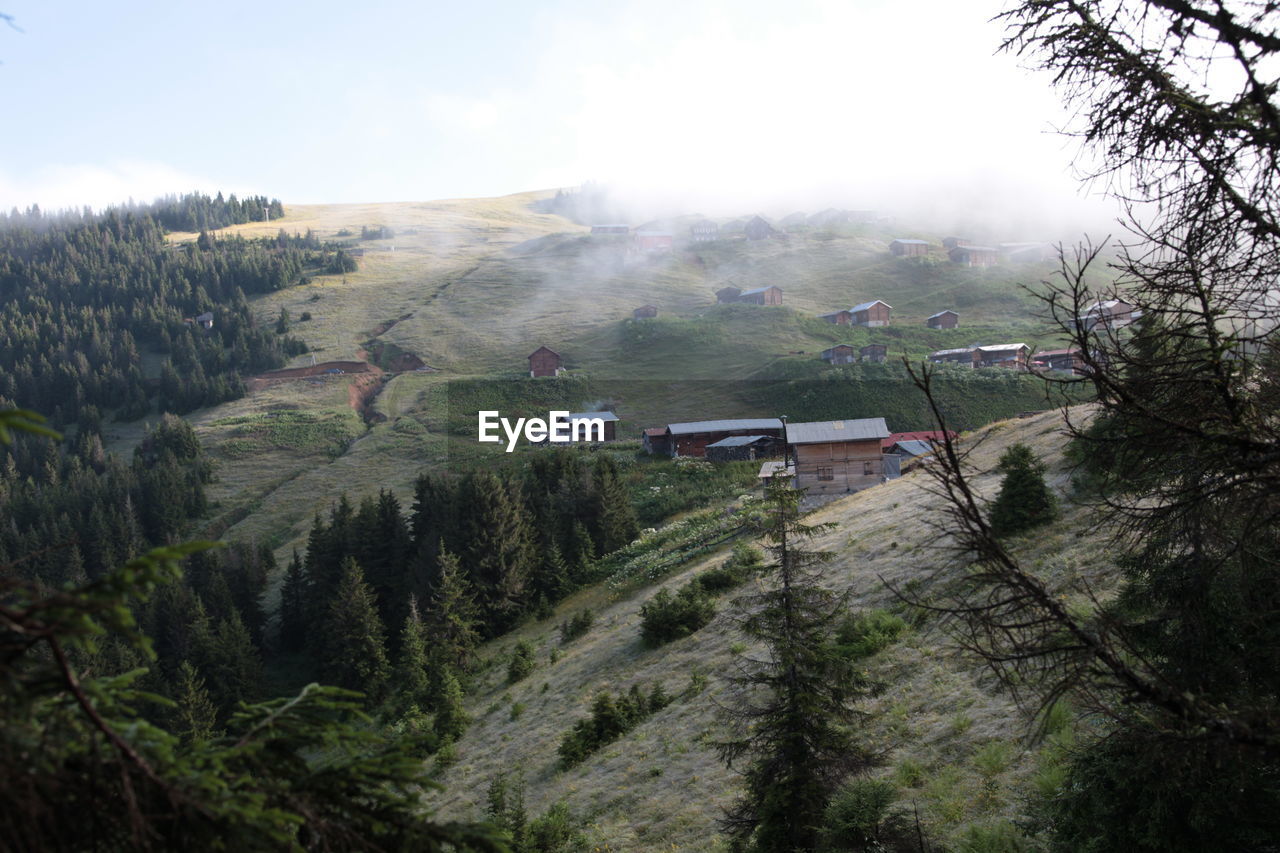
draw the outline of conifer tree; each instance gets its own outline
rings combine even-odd
[[[558,545],[553,541],[543,547],[541,562],[533,584],[535,594],[545,597],[546,602],[555,602],[561,600],[571,590],[573,585],[569,568]]]
[[[432,692],[430,705],[434,712],[433,731],[443,741],[447,739],[455,743],[465,731],[471,720],[463,705],[463,692],[456,676],[450,668],[442,664],[432,668]]]
[[[303,648],[306,642],[308,622],[306,608],[307,592],[303,564],[295,547],[282,587],[279,616],[280,624],[280,644],[283,651],[294,652]]]
[[[171,714],[172,723],[171,728],[172,732],[187,742],[207,740],[214,736],[218,713],[204,680],[190,662],[184,660],[178,667],[174,698],[176,705]]]
[[[430,681],[426,627],[419,613],[416,597],[410,596],[408,611],[401,634],[399,663],[396,669],[396,688],[402,708],[412,705],[424,706],[429,701]]]
[[[233,610],[230,615],[222,619],[207,640],[206,650],[201,656],[203,667],[209,674],[210,691],[223,719],[241,702],[251,701],[260,697],[262,685],[262,664],[258,651],[254,646],[248,630],[237,612]]]
[[[484,619],[485,630],[491,637],[501,633],[512,625],[530,598],[529,582],[534,568],[534,555],[530,530],[518,489],[483,470],[468,477],[461,491],[461,504],[470,510],[463,528],[467,547],[462,561],[476,594]]]
[[[1000,490],[991,507],[990,522],[992,532],[997,536],[1013,535],[1047,523],[1053,519],[1056,511],[1056,502],[1044,479],[1044,466],[1035,457],[1030,448],[1022,444],[1013,444],[1002,455],[997,466],[1004,474]]]
[[[386,648],[384,628],[378,616],[374,594],[364,579],[362,570],[354,558],[346,557],[342,562],[342,580],[330,604],[326,625],[326,667],[328,676],[339,686],[364,692],[374,702],[382,698],[390,671]]]
[[[763,531],[768,551],[774,558],[772,584],[757,594],[744,597],[741,631],[767,648],[764,657],[741,656],[741,675],[734,680],[745,691],[736,708],[728,712],[734,735],[717,749],[730,768],[741,762],[746,792],[721,820],[724,829],[740,847],[761,853],[815,849],[825,806],[843,778],[869,765],[867,754],[855,744],[849,727],[859,718],[851,704],[864,688],[858,674],[832,650],[831,635],[843,609],[841,598],[819,585],[821,565],[831,554],[804,550],[802,545],[830,525],[807,525],[798,520],[801,492],[776,482],[766,492],[767,517]]]
[[[602,556],[628,544],[638,536],[639,528],[634,508],[626,489],[619,479],[616,465],[611,457],[602,454],[597,460],[592,472],[592,514],[595,524],[593,535],[597,548],[597,555]]]

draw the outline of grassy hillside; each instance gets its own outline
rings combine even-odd
[[[735,794],[736,776],[717,761],[712,744],[724,733],[716,705],[734,700],[727,681],[734,653],[751,650],[736,629],[729,592],[712,623],[687,638],[653,650],[640,644],[639,608],[659,587],[676,587],[725,558],[721,555],[685,567],[654,586],[600,584],[561,604],[554,618],[528,626],[486,648],[492,662],[468,699],[476,721],[458,745],[458,762],[441,776],[448,789],[439,799],[447,814],[460,817],[479,813],[488,781],[497,773],[523,773],[532,814],[563,798],[615,849],[721,850],[714,820]],[[928,833],[953,844],[974,828],[1022,817],[1027,795],[1052,782],[1056,755],[1071,734],[1067,715],[1058,715],[1050,742],[1038,744],[1027,739],[1033,724],[980,668],[951,648],[938,622],[923,617],[895,644],[866,662],[871,675],[883,683],[883,691],[864,706],[872,714],[863,737],[885,757],[878,774],[895,782],[908,809],[913,802]],[[938,500],[923,490],[926,475],[914,472],[901,479],[831,503],[810,518],[838,524],[816,544],[836,554],[829,577],[834,587],[848,591],[855,609],[900,609],[885,583],[941,592],[956,574],[927,520]],[[555,753],[562,734],[586,712],[598,690],[625,690],[635,683],[660,683],[678,699],[625,736],[570,770],[561,770]],[[1015,544],[1015,551],[1068,596],[1081,579],[1105,588],[1109,567],[1103,545],[1071,534],[1083,511],[1066,502],[1062,521]],[[1066,487],[1060,416],[1051,412],[1031,419],[1002,422],[963,439],[976,447],[972,461],[985,472],[1012,441],[1026,442],[1049,464],[1050,480],[1060,493]],[[505,683],[506,655],[517,640],[529,640],[537,648],[537,669],[515,685]],[[585,636],[562,646],[555,625],[586,606],[597,612],[596,624]],[[998,485],[998,475],[984,472],[973,481],[989,497]]]

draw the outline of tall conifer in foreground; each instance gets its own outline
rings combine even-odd
[[[327,676],[339,686],[363,692],[375,702],[382,698],[390,670],[386,649],[384,629],[378,615],[374,594],[364,579],[362,570],[354,558],[348,557],[342,561],[342,577],[334,598],[330,605],[326,628],[327,658]]]
[[[860,716],[851,706],[866,687],[852,667],[834,651],[830,638],[844,609],[841,597],[820,586],[822,565],[830,553],[804,550],[802,546],[830,525],[804,525],[799,518],[800,492],[776,483],[766,491],[765,541],[774,561],[762,591],[739,600],[744,612],[740,630],[766,649],[763,655],[743,654],[738,661],[741,674],[733,679],[741,693],[726,711],[733,735],[717,747],[723,761],[743,774],[745,793],[726,813],[720,824],[740,849],[767,853],[810,850],[817,846],[824,808],[843,779],[871,765],[868,755],[855,744],[850,728]]]

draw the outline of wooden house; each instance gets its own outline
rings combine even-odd
[[[563,371],[562,359],[559,354],[545,346],[541,346],[528,356],[530,376],[534,378],[541,377],[556,377]]]
[[[849,309],[852,319],[852,324],[867,327],[884,327],[890,325],[890,316],[891,306],[880,300],[874,300],[856,305]]]
[[[896,256],[906,257],[927,255],[929,248],[929,243],[923,240],[900,238],[892,241],[889,245],[890,252]]]
[[[1085,372],[1085,366],[1079,350],[1075,348],[1068,348],[1038,352],[1033,356],[1033,363],[1038,362],[1046,369],[1073,373],[1082,376]]]
[[[583,439],[593,442],[600,441],[611,442],[616,440],[616,425],[620,420],[614,412],[605,410],[588,412],[572,413],[568,415],[571,435],[581,435],[590,437]],[[597,429],[583,422],[598,420],[602,421],[603,431],[603,438],[596,438]]]
[[[976,362],[975,347],[964,347],[935,351],[928,356],[928,361],[932,363],[940,363],[955,364],[973,368]]]
[[[692,242],[709,242],[719,239],[719,227],[716,223],[709,220],[704,220],[690,225],[690,234]]]
[[[882,482],[884,475],[880,442],[890,434],[883,418],[786,424],[786,439],[795,468],[794,487],[818,494],[856,491]]]
[[[1087,331],[1091,331],[1096,328],[1109,329],[1121,328],[1128,325],[1140,317],[1141,313],[1133,304],[1117,299],[1099,301],[1088,307],[1083,315],[1077,318],[1077,324],[1081,325]]]
[[[950,250],[959,247],[967,246],[971,244],[971,240],[964,238],[952,236],[943,238],[942,244],[945,249]]]
[[[782,305],[782,290],[775,285],[741,292],[737,300],[737,302],[760,305]]]
[[[777,230],[760,216],[754,216],[744,227],[744,233],[749,240],[759,240],[768,238],[777,234]]]
[[[972,245],[964,245],[949,249],[948,256],[953,263],[973,267],[985,267],[995,265],[999,259],[999,253],[996,248]]]
[[[1020,370],[1027,370],[1030,351],[1030,347],[1023,343],[989,345],[976,347],[974,351],[974,367],[989,367],[1010,368]]]
[[[642,435],[642,449],[648,454],[669,455],[669,445],[666,427],[644,428]]]
[[[852,325],[853,317],[852,312],[846,309],[818,316],[831,324],[843,325]]]
[[[959,317],[958,313],[952,310],[944,310],[928,317],[925,324],[932,329],[953,329],[958,327],[958,321]]]
[[[214,323],[214,315],[210,312],[205,312],[194,318],[196,324],[206,331],[210,331],[213,327]]]
[[[775,436],[759,435],[729,436],[705,447],[705,458],[710,461],[747,461],[775,457],[781,455],[781,439]]]
[[[633,243],[635,250],[647,253],[671,252],[673,246],[674,236],[671,232],[655,230],[639,230],[634,233]]]
[[[824,361],[834,365],[854,363],[857,359],[857,352],[853,346],[846,344],[840,344],[821,352],[821,357]]]
[[[670,456],[704,457],[707,445],[735,436],[760,435],[781,438],[783,429],[781,420],[775,419],[742,419],[676,423],[668,424],[666,428],[667,448]]]
[[[658,307],[651,305],[644,305],[633,310],[633,319],[637,320],[651,318],[656,318],[658,314]]]
[[[630,227],[625,224],[600,224],[591,226],[591,235],[627,235],[630,231]]]
[[[728,286],[715,291],[717,304],[728,304],[738,302],[742,293],[741,289],[732,286]]]
[[[861,361],[880,363],[884,363],[887,358],[887,346],[882,344],[871,344],[861,348],[859,352],[859,357]]]

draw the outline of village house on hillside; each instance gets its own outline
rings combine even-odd
[[[1075,348],[1062,349],[1043,351],[1035,354],[1034,361],[1039,362],[1047,369],[1069,372],[1082,376],[1085,372],[1085,366],[1079,350]]]
[[[927,255],[929,248],[929,243],[925,240],[900,238],[892,241],[889,245],[890,252],[896,256],[908,257],[913,256],[922,256]]]
[[[212,330],[214,323],[214,315],[210,312],[205,312],[193,318],[187,318],[183,321],[188,325],[198,325],[206,332]]]
[[[821,315],[818,317],[832,324],[843,325],[852,325],[852,314],[850,310],[846,309]]]
[[[880,442],[890,434],[883,418],[786,424],[786,439],[795,468],[794,487],[818,494],[855,491],[881,483],[885,475]]]
[[[690,234],[692,242],[710,242],[719,239],[719,227],[716,223],[709,220],[704,220],[690,225]]]
[[[839,344],[821,352],[821,359],[824,361],[834,365],[855,363],[858,353],[853,346],[846,344]]]
[[[603,421],[604,431],[603,442],[611,442],[616,440],[616,425],[620,420],[614,412],[605,410],[586,412],[572,413],[567,416],[570,424],[570,435],[573,435],[573,426],[575,422],[599,419]],[[595,441],[594,430],[590,430],[592,440]],[[580,430],[588,430],[588,427],[584,426]]]
[[[591,226],[591,235],[625,235],[629,233],[630,229],[629,225],[623,224],[600,224]]]
[[[717,303],[722,304],[729,304],[738,302],[742,293],[741,289],[731,286],[727,286],[716,291],[715,294]]]
[[[952,236],[943,238],[942,242],[943,248],[949,250],[957,247],[970,245],[972,241],[966,238]]]
[[[633,319],[637,320],[657,317],[658,313],[658,307],[651,305],[644,305],[633,310]]]
[[[995,265],[999,259],[999,253],[997,249],[990,247],[971,245],[961,245],[949,250],[948,255],[952,262],[961,265],[973,267],[985,267]]]
[[[925,324],[932,329],[952,329],[957,328],[958,324],[959,314],[952,310],[944,310],[928,317]]]
[[[959,364],[968,367],[973,367],[975,363],[975,347],[962,347],[935,351],[928,356],[928,362],[935,363]]]
[[[1096,328],[1111,329],[1121,328],[1130,324],[1141,316],[1141,311],[1137,310],[1133,305],[1122,300],[1114,299],[1105,301],[1099,301],[1088,307],[1083,315],[1075,321],[1087,331],[1091,331]]]
[[[975,367],[990,367],[1011,368],[1026,371],[1031,347],[1023,343],[1012,343],[1010,344],[987,345],[976,347],[974,351],[974,359]]]
[[[782,305],[782,290],[775,285],[741,292],[736,302],[761,305]]]
[[[667,252],[672,251],[674,236],[671,232],[658,230],[639,230],[634,233],[633,244],[635,250],[646,253]]]
[[[783,426],[780,418],[764,419],[739,419],[676,423],[668,424],[665,430],[668,455],[703,458],[708,445],[729,437],[755,435],[782,438]]]
[[[528,356],[530,378],[544,377],[554,377],[563,372],[562,359],[560,355],[546,346],[541,346]]]
[[[642,448],[646,453],[656,455],[670,455],[669,440],[666,427],[645,428],[642,433]]]
[[[871,344],[865,346],[860,349],[859,354],[860,360],[875,363],[884,363],[887,358],[887,345],[879,344]]]
[[[757,215],[744,225],[744,233],[749,240],[758,241],[778,234],[777,230],[765,220],[761,217]]]
[[[849,311],[852,316],[851,321],[853,325],[868,327],[884,327],[890,325],[890,316],[891,306],[880,300],[873,300],[850,307]]]

